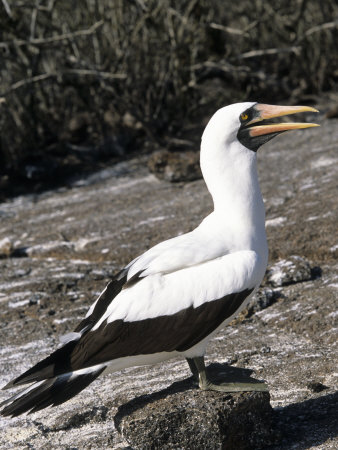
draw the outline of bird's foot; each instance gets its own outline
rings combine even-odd
[[[268,386],[266,383],[253,379],[248,379],[241,381],[237,381],[235,376],[230,377],[230,381],[224,382],[215,383],[211,382],[207,374],[204,362],[204,357],[198,357],[190,359],[186,358],[194,378],[195,383],[199,386],[200,389],[205,391],[208,390],[223,392],[246,392],[253,391],[268,392]]]
[[[213,383],[207,379],[200,382],[199,386],[201,390],[209,390],[223,392],[246,392],[253,391],[268,392],[268,387],[266,383],[260,382],[231,382],[219,383],[217,384]]]

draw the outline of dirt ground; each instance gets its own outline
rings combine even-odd
[[[322,127],[282,135],[259,150],[259,174],[266,207],[271,270],[277,275],[272,279],[267,276],[259,295],[263,296],[270,292],[271,301],[261,304],[254,314],[243,315],[215,337],[209,345],[208,362],[230,363],[234,366],[253,369],[258,377],[266,380],[269,385],[278,442],[275,449],[334,449],[338,447],[337,392],[337,162],[338,121],[318,117]],[[212,208],[211,200],[202,180],[172,184],[157,179],[148,172],[146,156],[122,163],[82,179],[73,180],[66,187],[40,194],[21,196],[0,204],[0,240],[8,238],[12,246],[11,256],[0,259],[0,289],[1,319],[0,328],[1,386],[59,346],[59,336],[72,330],[105,285],[110,276],[133,258],[161,240],[193,229]],[[99,379],[78,396],[60,407],[13,419],[0,419],[0,448],[26,448],[43,449],[124,448],[128,445],[114,427],[114,418],[120,405],[140,395],[155,392],[190,374],[185,361],[173,360],[157,366],[132,369]],[[292,255],[298,256],[310,271],[301,268],[298,275],[285,280]],[[6,399],[9,393],[1,390],[0,401]]]

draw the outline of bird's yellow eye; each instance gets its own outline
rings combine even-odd
[[[240,117],[241,117],[242,120],[247,120],[248,118],[248,114],[244,113],[242,113]]]

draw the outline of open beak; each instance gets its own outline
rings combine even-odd
[[[315,108],[304,106],[279,106],[263,104],[256,104],[253,108],[256,113],[254,118],[246,124],[249,135],[251,138],[273,134],[275,135],[285,131],[319,126],[318,124],[312,123],[304,123],[288,122],[258,125],[250,126],[253,124],[266,120],[287,115],[304,112],[319,112]]]

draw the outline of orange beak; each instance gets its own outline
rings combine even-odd
[[[315,108],[304,106],[279,106],[263,104],[258,104],[254,107],[258,114],[256,117],[247,124],[250,125],[260,121],[292,114],[303,112],[319,112]],[[261,125],[252,126],[248,127],[250,137],[255,137],[270,134],[278,133],[291,130],[307,128],[319,126],[318,124],[312,123],[306,123],[284,122],[286,123],[281,123]]]

